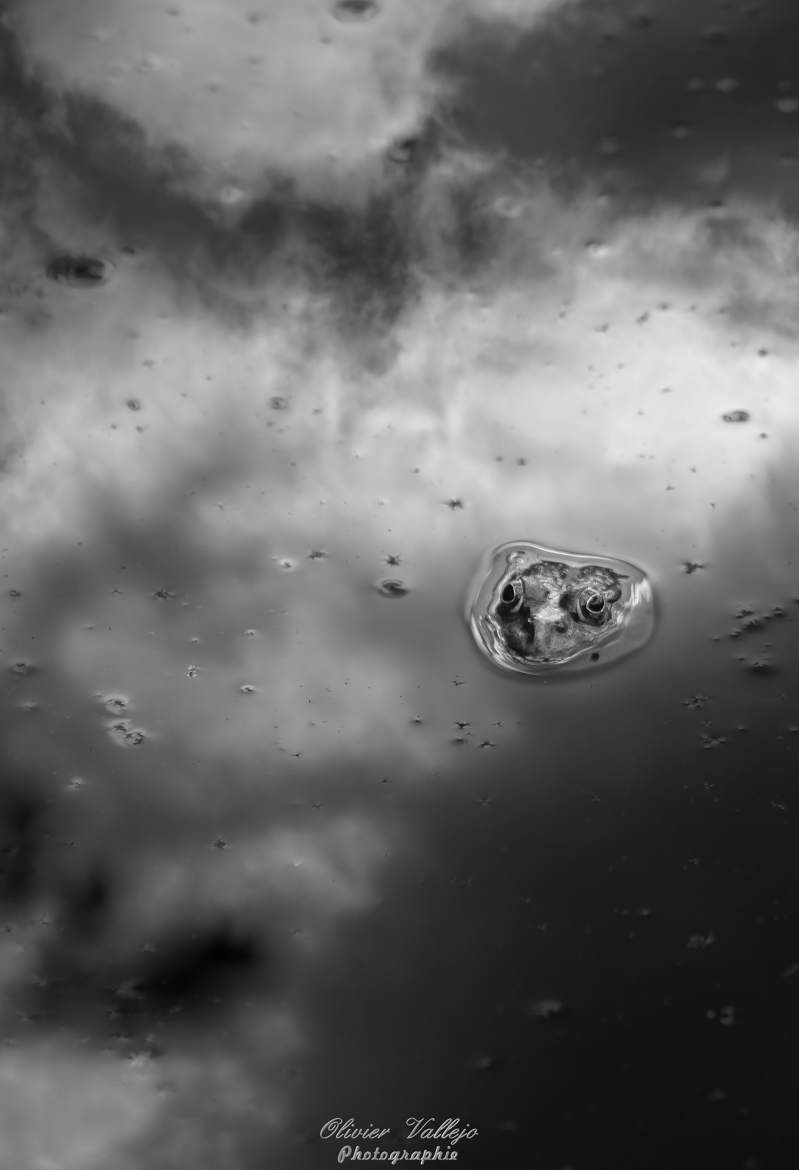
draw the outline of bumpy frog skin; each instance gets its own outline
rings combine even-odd
[[[604,557],[592,557],[540,547],[528,542],[515,542],[500,546],[487,555],[470,592],[466,616],[479,647],[493,662],[504,668],[533,676],[592,669],[625,656],[644,645],[653,633],[655,619],[652,587],[644,572],[628,562]]]

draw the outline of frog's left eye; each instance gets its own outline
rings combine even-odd
[[[504,616],[515,614],[519,612],[524,602],[525,597],[523,583],[519,578],[516,578],[505,584],[500,594],[500,600],[499,607]]]
[[[587,589],[581,593],[577,601],[577,610],[580,618],[584,621],[594,624],[601,624],[607,619],[608,604],[603,594],[594,589]]]

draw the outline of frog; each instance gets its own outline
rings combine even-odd
[[[652,585],[645,571],[626,560],[550,549],[525,540],[503,544],[486,555],[470,591],[467,606],[467,619],[478,647],[499,667],[535,676],[581,671],[617,660],[642,647],[650,639],[656,623]]]

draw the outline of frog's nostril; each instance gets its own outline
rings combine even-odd
[[[556,633],[563,634],[567,632],[568,626],[566,622],[561,620],[554,624],[554,629]]]

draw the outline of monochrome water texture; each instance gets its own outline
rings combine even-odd
[[[721,5],[706,0],[376,0],[8,0],[0,6],[0,339],[0,673],[4,766],[0,783],[0,1167],[16,1170],[302,1170],[334,1164],[337,1145],[319,1132],[334,1117],[412,1152],[448,1121],[475,1136],[458,1144],[460,1165],[671,1167],[673,1149],[733,1150],[731,1165],[769,1168],[775,1143],[796,1131],[791,1067],[795,1044],[799,596],[797,335],[799,302],[797,10],[785,0]]]

